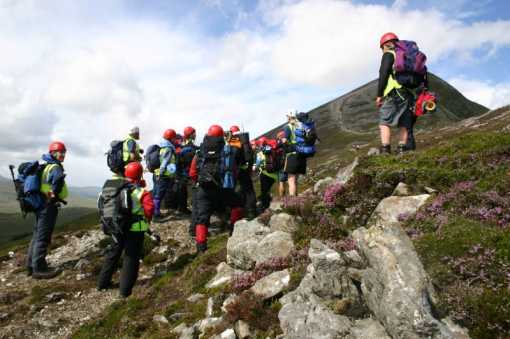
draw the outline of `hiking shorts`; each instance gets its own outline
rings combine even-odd
[[[286,172],[282,171],[280,171],[278,175],[278,182],[287,182],[288,180],[288,174]]]
[[[411,109],[414,102],[414,96],[406,91],[401,91],[393,90],[388,96],[384,98],[384,102],[379,111],[379,124],[391,127],[404,127],[408,129],[412,128],[413,122],[413,113]]]
[[[303,156],[297,153],[293,152],[294,153],[288,153],[286,156],[284,171],[285,172],[290,175],[306,174],[307,164],[307,159]]]

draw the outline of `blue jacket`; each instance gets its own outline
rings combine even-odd
[[[64,180],[65,176],[63,168],[61,162],[55,159],[48,153],[42,156],[42,160],[47,164],[57,164],[60,166],[55,166],[50,172],[48,176],[48,180],[52,187],[52,191],[56,194],[60,193],[64,185]]]
[[[160,148],[164,150],[162,156],[160,168],[160,173],[165,173],[165,171],[169,171],[170,173],[175,172],[175,168],[172,171],[170,168],[172,156],[175,155],[176,151],[174,145],[170,142],[168,140],[164,139],[160,144]],[[175,166],[175,162],[174,165]]]

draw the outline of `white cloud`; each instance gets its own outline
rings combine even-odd
[[[469,99],[492,109],[495,109],[510,104],[510,83],[503,83],[493,84],[495,83],[467,79],[462,77],[449,79],[449,83],[455,87]]]
[[[415,38],[427,53],[432,63],[446,58],[463,56],[467,59],[482,46],[489,46],[490,53],[510,44],[510,22],[505,21],[468,24],[452,19],[437,10],[413,11],[405,1],[396,1],[393,6],[356,5],[348,1],[318,0],[303,0],[261,1],[256,13],[244,13],[235,19],[237,29],[218,37],[198,36],[173,22],[129,13],[121,0],[102,2],[75,2],[21,0],[0,3],[0,48],[7,53],[0,54],[0,113],[4,118],[0,131],[5,137],[0,149],[1,162],[16,162],[38,157],[52,139],[61,139],[70,146],[66,166],[71,184],[98,185],[108,173],[103,154],[112,139],[122,138],[133,124],[141,126],[143,147],[159,141],[162,131],[169,126],[179,130],[190,124],[202,132],[212,123],[243,125],[256,135],[283,122],[287,108],[308,109],[360,84],[376,77],[380,53],[377,44],[381,33],[395,28],[398,22],[398,34],[405,38]],[[240,20],[246,16],[253,24],[253,16],[258,16],[259,27],[250,31],[243,27]],[[495,86],[494,98],[505,97],[505,89]],[[211,1],[210,5],[226,5],[223,1]],[[5,174],[4,163],[0,167],[0,174]],[[425,29],[416,22],[427,22]]]

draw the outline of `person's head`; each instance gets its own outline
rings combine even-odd
[[[224,135],[224,131],[222,127],[218,125],[211,125],[208,130],[207,135],[207,136],[212,137],[223,137]]]
[[[288,113],[287,114],[288,123],[295,124],[297,122],[296,115],[296,111],[292,111]]]
[[[234,125],[232,126],[231,126],[229,130],[232,135],[235,135],[240,133],[241,131],[239,127],[240,126]]]
[[[168,141],[171,142],[173,142],[177,135],[175,130],[173,129],[168,129],[164,131],[163,138]]]
[[[138,162],[131,162],[126,165],[124,173],[125,178],[129,181],[135,183],[139,182],[142,180],[143,170],[143,166]]]
[[[133,139],[138,140],[140,139],[140,134],[139,127],[136,126],[134,127],[130,130],[130,134],[129,134]]]
[[[266,137],[263,136],[259,138],[258,141],[258,145],[261,146],[265,146],[267,144],[268,140]]]
[[[183,134],[185,140],[195,140],[196,138],[196,131],[193,127],[189,126],[185,128]]]
[[[66,148],[65,144],[59,141],[55,141],[50,144],[48,149],[49,153],[52,158],[61,162],[63,162],[65,158],[66,152]]]
[[[385,52],[389,50],[393,50],[395,46],[395,42],[399,40],[398,36],[395,33],[389,32],[383,35],[380,40],[380,47],[383,52]]]

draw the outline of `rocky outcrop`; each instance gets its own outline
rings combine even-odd
[[[347,183],[354,175],[354,172],[356,168],[359,164],[359,160],[357,156],[353,162],[349,165],[339,170],[336,176],[336,180],[335,181],[340,183],[343,184]]]
[[[421,194],[423,195],[399,197],[401,196],[391,196],[382,200],[374,211],[367,225],[374,225],[383,227],[388,224],[395,223],[399,223],[399,215],[412,215],[422,206],[423,206],[431,195],[426,194]]]
[[[467,332],[457,327],[452,327],[450,322],[445,322],[435,318],[433,312],[435,297],[432,285],[420,261],[411,241],[398,222],[398,213],[414,213],[428,198],[428,194],[409,197],[390,197],[383,200],[376,209],[369,223],[369,228],[360,228],[353,232],[352,236],[356,240],[360,253],[366,260],[368,267],[358,272],[364,301],[374,315],[384,326],[386,330],[392,337],[403,338],[467,338]]]
[[[282,270],[284,271],[275,272],[263,278],[256,282],[254,286],[250,289],[253,293],[259,295],[264,299],[268,299],[273,297],[281,293],[284,289],[288,287],[290,280],[290,275],[288,270]]]
[[[269,223],[270,230],[273,232],[278,231],[286,232],[291,234],[296,231],[297,227],[297,223],[295,217],[286,213],[279,213],[273,215],[270,220]]]
[[[243,272],[240,270],[236,270],[227,264],[223,262],[216,267],[217,274],[207,283],[206,288],[211,289],[225,284],[230,282],[233,277],[237,274],[241,274]]]
[[[321,179],[316,182],[313,188],[313,193],[318,194],[322,194],[328,186],[334,183],[335,181],[335,179],[331,177],[328,177]]]
[[[227,245],[227,263],[236,268],[244,270],[250,270],[257,264],[274,257],[286,257],[295,248],[290,233],[279,231],[271,232],[270,228],[264,226],[256,220],[249,221],[243,220],[236,223],[233,234],[229,239]]]
[[[281,298],[282,308],[279,313],[280,323],[286,338],[335,338],[345,336],[350,333],[351,322],[347,316],[337,314],[330,308],[334,300],[341,301],[347,306],[341,311],[348,313],[360,305],[360,296],[356,287],[347,274],[346,262],[339,253],[331,249],[317,240],[312,240],[310,244],[309,256],[312,262],[307,269],[307,273],[296,290]]]

